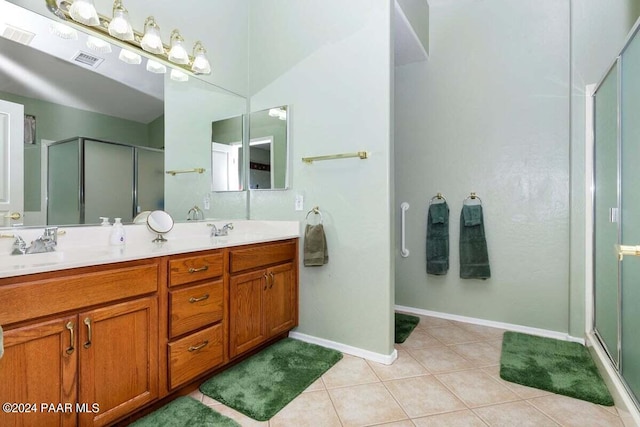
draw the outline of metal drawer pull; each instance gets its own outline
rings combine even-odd
[[[194,273],[199,272],[206,271],[208,270],[208,266],[205,265],[205,266],[198,268],[189,268],[188,272],[190,273]]]
[[[69,330],[70,334],[70,346],[66,349],[66,353],[69,355],[73,353],[75,349],[74,344],[75,341],[74,336],[74,326],[73,322],[69,321],[66,325],[66,328]]]
[[[87,338],[88,338],[86,342],[85,342],[83,346],[86,350],[87,349],[91,346],[92,342],[92,335],[91,322],[90,318],[85,318],[83,323],[87,326],[87,334],[88,332]]]
[[[269,282],[269,277],[266,272],[265,272],[263,276],[264,276],[265,280],[265,285],[263,290],[266,290],[268,286]]]
[[[209,341],[207,340],[204,341],[204,342],[198,345],[194,346],[190,346],[188,349],[189,352],[192,352],[197,351],[203,348],[208,345]]]
[[[206,294],[200,297],[191,297],[189,300],[190,303],[194,303],[206,300],[209,298],[209,294]]]
[[[269,289],[273,288],[274,280],[274,274],[273,272],[269,272],[269,275],[271,279],[271,283]]]

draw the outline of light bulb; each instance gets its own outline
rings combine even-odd
[[[176,69],[172,69],[170,74],[170,78],[175,81],[180,82],[184,82],[188,81],[188,75],[185,73]]]
[[[78,40],[78,35],[76,30],[64,24],[57,22],[53,22],[50,26],[50,32],[63,39],[70,40]]]
[[[100,24],[98,15],[94,5],[93,0],[75,0],[71,5],[69,9],[69,13],[73,20],[88,26],[97,26]]]
[[[147,71],[154,73],[161,74],[167,73],[166,72],[166,66],[150,59],[148,59],[146,67]]]
[[[92,50],[101,53],[109,53],[112,51],[111,46],[109,43],[99,38],[92,36],[88,36],[86,44]]]
[[[120,50],[119,58],[120,60],[126,63],[135,65],[140,64],[142,60],[141,56],[135,53],[124,48]]]
[[[173,62],[177,64],[188,64],[189,60],[189,56],[186,50],[183,45],[184,40],[177,30],[173,30],[170,37],[171,43],[171,48],[168,55],[168,59]]]
[[[115,0],[113,8],[113,18],[109,24],[108,31],[110,35],[119,39],[129,41],[134,40],[133,30],[130,22],[127,9],[123,7],[121,0]]]
[[[164,47],[161,38],[160,33],[160,29],[152,15],[145,20],[144,29],[144,33],[143,37],[141,41],[141,46],[145,51],[156,54],[164,54]]]
[[[209,62],[205,55],[206,51],[199,40],[194,45],[194,60],[192,66],[192,71],[199,74],[211,74],[211,67]]]

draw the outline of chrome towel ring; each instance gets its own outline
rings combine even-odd
[[[308,220],[309,215],[313,213],[313,214],[321,216],[320,217],[320,224],[323,224],[323,217],[321,212],[320,211],[318,206],[316,206],[313,208],[306,214],[305,221]]]

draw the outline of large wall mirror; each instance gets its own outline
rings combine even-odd
[[[25,128],[28,139],[23,142],[24,158],[22,165],[11,164],[11,169],[22,168],[24,180],[21,191],[23,195],[22,219],[0,224],[28,226],[86,224],[99,223],[99,217],[77,215],[77,220],[59,220],[62,224],[48,221],[48,208],[47,191],[53,178],[48,173],[49,165],[58,158],[65,163],[74,162],[74,173],[53,165],[50,169],[64,172],[62,176],[79,176],[66,181],[78,186],[82,180],[91,181],[85,174],[97,172],[101,185],[95,190],[79,187],[74,191],[87,197],[105,202],[104,208],[98,207],[87,212],[104,212],[102,216],[116,216],[115,212],[107,212],[106,194],[117,190],[140,196],[127,204],[132,209],[116,215],[126,219],[143,210],[165,209],[179,221],[184,220],[191,206],[210,207],[206,217],[246,218],[246,196],[240,194],[218,201],[211,187],[212,168],[209,161],[211,146],[211,123],[225,118],[247,114],[247,102],[245,98],[192,76],[185,82],[172,81],[167,75],[147,72],[144,65],[130,65],[118,60],[119,47],[89,49],[87,36],[79,31],[77,40],[60,38],[51,15],[33,7],[38,13],[6,1],[0,3],[0,17],[13,27],[7,33],[5,24],[2,29],[4,37],[0,37],[0,99],[24,106],[24,113],[30,126]],[[135,152],[135,147],[142,147],[143,156],[131,155],[131,164],[121,156],[111,162],[95,162],[90,166],[76,163],[71,157],[58,155],[66,150],[60,148],[50,156],[50,149],[67,140],[91,141],[92,150],[97,146],[102,156],[117,151]],[[140,182],[151,182],[164,186],[164,197],[146,198],[135,185]],[[121,167],[105,166],[109,163],[126,166],[134,187],[123,186]],[[205,172],[167,175],[166,170],[188,170],[201,168]],[[75,153],[78,141],[64,146]],[[33,38],[25,37],[19,30],[34,34]],[[145,177],[134,175],[147,169]]]

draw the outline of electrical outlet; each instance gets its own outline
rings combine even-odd
[[[295,209],[296,211],[300,211],[304,210],[304,199],[302,195],[296,195],[295,198]]]

